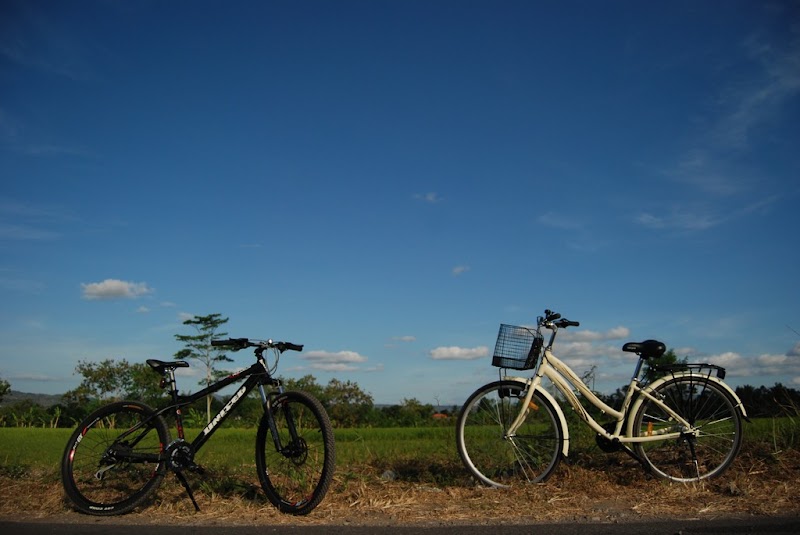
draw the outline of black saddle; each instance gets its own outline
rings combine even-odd
[[[622,350],[626,352],[632,352],[637,354],[643,359],[657,358],[663,355],[666,350],[665,344],[656,340],[646,340],[642,342],[629,342],[624,344]]]
[[[149,359],[145,362],[155,371],[160,374],[163,374],[165,370],[173,370],[177,368],[187,367],[191,366],[187,362],[182,360],[174,361],[163,361],[155,359]]]

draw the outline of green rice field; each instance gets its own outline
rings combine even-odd
[[[456,450],[454,428],[446,426],[434,427],[404,428],[360,428],[335,430],[337,465],[339,471],[363,471],[367,468],[380,471],[411,463],[421,465],[449,466],[457,469],[460,463]],[[0,428],[0,469],[7,471],[9,467],[45,469],[50,468],[57,470],[64,447],[71,433],[70,429],[28,428],[7,428]],[[210,469],[224,469],[236,472],[254,469],[254,455],[255,429],[220,428],[195,458],[198,463]],[[795,418],[763,418],[744,424],[744,448],[753,447],[777,453],[800,447],[800,421]],[[594,444],[594,437],[585,426],[572,426],[571,453],[602,455]],[[187,437],[190,441],[200,430],[187,430]]]

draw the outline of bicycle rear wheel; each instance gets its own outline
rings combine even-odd
[[[124,401],[110,404],[95,411],[82,421],[70,437],[62,457],[61,468],[62,483],[68,497],[79,511],[93,515],[106,516],[126,513],[143,503],[157,488],[162,481],[166,472],[166,460],[159,458],[171,438],[165,421],[146,405],[138,402]]]
[[[477,479],[486,484],[498,487],[505,487],[524,482],[534,483],[546,480],[555,469],[560,461],[564,437],[554,406],[538,392],[534,392],[526,418],[513,437],[508,435],[508,429],[519,413],[527,388],[526,384],[516,381],[497,381],[483,386],[473,393],[463,406],[457,422],[457,445],[459,454],[466,467]]]
[[[645,398],[634,417],[632,435],[638,437],[656,436],[665,433],[681,432],[680,438],[636,443],[634,449],[654,473],[661,477],[680,482],[696,481],[717,476],[726,470],[738,453],[742,439],[742,429],[741,416],[734,402],[723,388],[713,381],[694,376],[682,376],[671,379],[656,387],[653,395],[690,423],[691,429],[681,428],[666,410],[653,401]]]
[[[334,438],[332,428],[326,412],[318,400],[303,392],[285,392],[271,400],[271,413],[274,419],[277,436],[270,430],[269,414],[263,415],[258,430],[256,444],[256,466],[261,485],[268,499],[282,512],[298,515],[308,514],[321,502],[327,492],[332,480],[335,464]]]

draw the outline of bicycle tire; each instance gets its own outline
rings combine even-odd
[[[170,435],[165,421],[150,407],[140,402],[122,401],[99,408],[84,419],[71,435],[64,451],[61,463],[61,478],[65,493],[76,509],[84,513],[100,516],[120,515],[129,512],[146,501],[160,485],[167,471],[167,463],[164,458],[154,462],[125,460],[124,452],[160,456],[170,441]]]
[[[457,448],[462,461],[471,474],[482,483],[496,487],[508,487],[518,483],[535,483],[545,481],[553,472],[560,462],[564,438],[557,412],[550,402],[539,391],[534,392],[526,419],[513,437],[507,437],[507,431],[517,416],[528,386],[524,382],[504,380],[486,384],[474,392],[465,403],[460,412],[456,427]]]
[[[634,450],[644,462],[651,472],[663,478],[679,482],[697,481],[718,476],[726,470],[738,454],[742,440],[742,419],[735,402],[722,386],[703,377],[687,375],[672,378],[657,386],[652,394],[689,422],[695,428],[675,439],[635,443]],[[634,415],[632,431],[633,436],[640,437],[677,430],[675,421],[655,402],[645,397]]]
[[[270,502],[282,512],[295,515],[304,515],[309,513],[322,501],[330,486],[335,468],[335,450],[333,430],[328,416],[320,402],[306,392],[290,391],[279,395],[269,402],[278,433],[278,440],[281,446],[280,450],[275,447],[274,438],[270,430],[268,413],[263,416],[259,425],[256,442],[256,467],[261,486]],[[296,430],[296,439],[292,439],[287,418],[291,419]]]

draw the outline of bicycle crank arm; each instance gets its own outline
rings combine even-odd
[[[116,463],[109,465],[102,468],[97,471],[94,475],[95,479],[102,481],[104,477],[105,472],[115,467]]]

